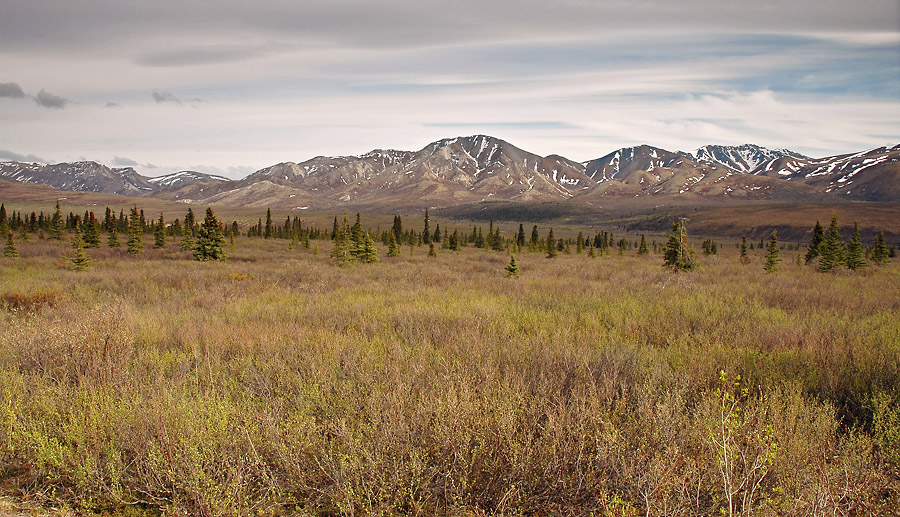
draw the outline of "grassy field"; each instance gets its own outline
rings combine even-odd
[[[226,262],[198,263],[175,244],[131,258],[121,248],[87,250],[93,261],[89,271],[68,271],[61,257],[68,243],[34,239],[18,243],[21,258],[0,258],[0,494],[20,507],[122,515],[452,514],[745,515],[896,515],[900,508],[900,263],[828,275],[794,263],[797,251],[783,250],[781,272],[764,273],[761,249],[744,265],[731,244],[700,260],[697,271],[675,274],[663,269],[661,256],[611,253],[594,259],[572,252],[551,260],[536,252],[516,255],[522,275],[506,279],[507,253],[467,248],[429,258],[425,247],[404,246],[402,256],[388,259],[379,243],[380,263],[339,268],[329,260],[330,241],[318,241],[319,254],[287,242],[239,237]]]

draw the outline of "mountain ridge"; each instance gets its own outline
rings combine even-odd
[[[900,145],[875,147],[866,151],[813,159],[788,149],[770,149],[749,143],[738,146],[706,145],[691,152],[671,151],[646,144],[619,149],[592,160],[580,163],[557,154],[539,156],[493,136],[474,135],[437,140],[416,151],[377,149],[355,156],[318,156],[304,161],[273,164],[237,180],[191,171],[182,171],[154,178],[142,176],[131,168],[113,168],[87,161],[48,165],[24,162],[0,162],[0,177],[17,181],[46,184],[59,189],[154,197],[191,202],[210,202],[282,206],[296,208],[348,205],[426,207],[492,200],[517,201],[543,201],[584,198],[697,195],[707,197],[811,201],[837,199],[900,202]]]

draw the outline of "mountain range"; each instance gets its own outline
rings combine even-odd
[[[546,201],[574,199],[590,202],[610,198],[661,196],[799,201],[834,201],[840,199],[859,201],[900,202],[900,145],[872,149],[858,153],[814,159],[786,149],[771,149],[749,144],[738,146],[707,145],[690,153],[643,145],[624,148],[587,162],[577,162],[558,155],[541,156],[516,147],[496,137],[479,135],[438,140],[417,151],[375,150],[359,156],[317,157],[300,163],[286,162],[266,167],[238,181],[188,170],[150,179],[129,168],[112,168],[90,161],[55,164],[0,162],[0,179],[49,185],[61,190],[84,191],[132,196],[148,196],[194,203],[302,209],[348,206],[382,209],[444,207],[480,201]]]

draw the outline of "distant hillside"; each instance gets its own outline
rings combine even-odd
[[[814,159],[786,149],[769,149],[755,145],[727,146],[707,145],[691,153],[670,151],[648,145],[620,149],[581,164],[558,155],[539,156],[494,137],[477,135],[438,140],[417,151],[375,150],[359,156],[317,157],[300,163],[286,162],[266,167],[238,181],[187,170],[156,178],[144,177],[130,168],[113,169],[94,162],[77,162],[52,165],[16,162],[0,162],[0,177],[22,182],[46,184],[64,190],[158,197],[163,199],[238,206],[267,206],[283,208],[363,207],[375,211],[445,207],[484,201],[545,202],[571,199],[590,204],[646,197],[682,197],[686,200],[760,200],[798,202],[833,202],[838,200],[900,202],[900,146],[882,147],[855,154]]]

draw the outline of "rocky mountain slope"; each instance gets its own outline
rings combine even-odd
[[[595,160],[579,163],[557,155],[543,156],[525,151],[495,137],[477,135],[436,141],[417,151],[375,150],[360,156],[316,157],[300,163],[286,162],[267,167],[237,181],[187,170],[157,178],[145,178],[130,168],[114,169],[92,162],[49,165],[14,162],[0,162],[0,176],[18,181],[48,184],[60,189],[149,196],[204,203],[291,208],[320,208],[344,205],[377,208],[444,206],[489,200],[534,201],[577,199],[588,201],[612,197],[671,196],[799,201],[855,200],[900,202],[900,146],[882,147],[855,154],[813,159],[785,149],[774,150],[754,145],[730,146],[707,145],[690,153],[674,152],[646,145],[620,149]]]

